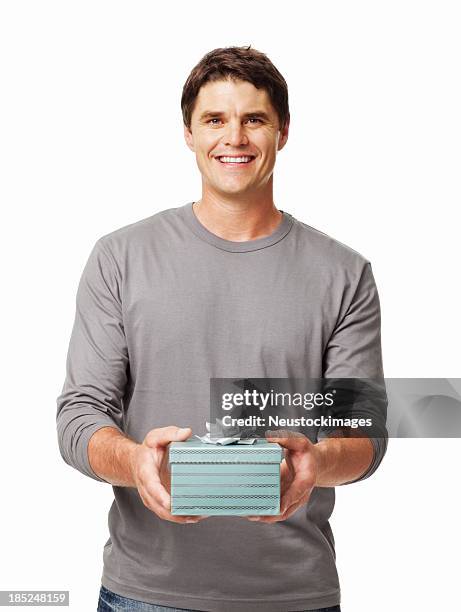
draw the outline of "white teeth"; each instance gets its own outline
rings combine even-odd
[[[219,157],[220,161],[226,163],[245,163],[250,162],[252,158],[247,156],[237,157],[226,157],[223,156]]]

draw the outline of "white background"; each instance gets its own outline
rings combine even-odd
[[[387,377],[460,377],[460,224],[460,3],[435,1],[196,2],[36,1],[0,2],[1,132],[2,391],[0,589],[70,589],[73,612],[95,609],[107,531],[106,514],[112,498],[111,487],[88,479],[64,464],[58,453],[55,430],[55,401],[63,385],[67,347],[74,315],[76,286],[94,241],[114,229],[200,197],[200,182],[193,155],[183,143],[179,102],[182,86],[192,66],[208,51],[219,46],[250,44],[267,53],[288,80],[292,120],[288,146],[278,155],[274,196],[278,207],[356,249],[371,261],[381,298],[384,365]],[[333,517],[344,612],[432,611],[459,608],[460,440],[393,440],[380,470],[370,480],[337,490],[337,504]]]

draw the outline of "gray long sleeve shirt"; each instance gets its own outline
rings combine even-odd
[[[60,452],[67,463],[96,480],[102,480],[91,470],[86,449],[91,435],[103,426],[117,427],[139,443],[151,428],[173,425],[192,428],[194,433],[203,434],[209,415],[209,382],[211,377],[263,378],[382,377],[379,300],[370,263],[355,251],[284,213],[282,222],[270,236],[246,242],[230,242],[211,233],[196,218],[191,204],[159,213],[98,239],[89,257],[78,288],[76,315],[68,352],[66,381],[58,400],[57,426]],[[110,537],[104,548],[103,585],[121,595],[151,603],[215,612],[285,612],[337,605],[340,599],[333,535],[328,521],[334,506],[334,488],[315,488],[308,503],[284,521],[273,524],[254,523],[240,517],[211,517],[197,524],[183,525],[161,520],[144,506],[135,488],[113,487],[115,499],[109,514]],[[386,450],[385,439],[373,439],[374,459],[364,478],[375,472]]]

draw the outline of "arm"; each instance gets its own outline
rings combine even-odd
[[[127,437],[117,429],[112,427],[104,427],[95,432],[89,440],[88,449],[89,462],[94,473],[101,479],[115,486],[128,487],[134,487],[135,483],[133,469],[137,450],[140,445]]]
[[[161,518],[172,522],[183,523],[195,523],[203,520],[203,516],[171,516],[170,479],[167,450],[169,442],[186,440],[192,433],[190,428],[179,428],[174,426],[152,429],[146,436],[141,445],[131,440],[116,429],[108,427],[98,430],[90,439],[88,447],[89,462],[95,474],[115,486],[132,487],[136,488],[145,506]]]
[[[278,443],[286,449],[285,458],[281,465],[281,512],[279,516],[257,517],[248,518],[265,522],[274,522],[286,519],[308,501],[314,487],[331,487],[359,481],[368,477],[377,469],[387,449],[387,433],[385,427],[385,408],[388,402],[383,400],[382,394],[378,393],[376,403],[372,394],[359,404],[360,415],[354,412],[353,416],[372,416],[376,422],[375,432],[379,434],[375,437],[346,437],[337,431],[320,430],[320,440],[315,444],[302,434],[286,431],[268,432],[267,440]],[[357,282],[345,313],[340,320],[330,338],[324,354],[324,378],[338,380],[357,377],[383,380],[380,334],[380,308],[378,295],[369,262],[364,267]]]
[[[76,314],[67,357],[67,376],[61,394],[57,400],[57,427],[60,452],[66,462],[91,478],[118,486],[136,487],[144,504],[161,518],[176,522],[197,522],[201,517],[172,516],[170,512],[169,479],[167,465],[167,446],[171,440],[185,440],[191,433],[190,429],[180,430],[174,426],[150,430],[141,444],[129,439],[123,432],[123,410],[128,381],[129,360],[122,315],[122,285],[120,272],[110,251],[100,239],[95,245],[84,270],[78,289]]]
[[[270,442],[277,442],[286,449],[285,459],[281,465],[281,491],[280,514],[273,516],[250,516],[248,520],[271,523],[285,520],[300,507],[308,502],[314,487],[331,487],[359,480],[370,467],[373,456],[373,448],[369,439],[330,438],[314,444],[302,434],[290,431],[279,431],[265,438]]]
[[[93,434],[102,428],[115,428],[121,435],[123,428],[123,401],[128,379],[128,352],[123,323],[121,296],[121,277],[114,259],[100,239],[93,248],[80,279],[76,299],[76,313],[67,355],[66,377],[61,394],[57,399],[57,428],[59,448],[63,459],[70,465],[84,474],[98,481],[104,480],[93,471],[88,459],[88,443]]]
[[[371,442],[368,438],[329,438],[321,441],[313,446],[315,451],[317,467],[316,476],[314,486],[321,487],[331,487],[361,480],[364,475],[368,472],[372,464],[374,456],[374,448]]]
[[[386,428],[387,400],[384,383],[381,343],[381,317],[379,297],[370,262],[365,262],[354,288],[347,310],[338,323],[328,342],[324,355],[323,375],[328,384],[335,388],[337,380],[347,391],[354,387],[343,379],[361,379],[362,391],[356,406],[347,407],[344,416],[351,417],[373,417],[373,433],[368,437],[355,431],[356,437],[342,437],[340,432],[328,430],[320,431],[318,444],[322,463],[329,465],[329,481],[344,484],[360,481],[371,476],[379,466],[387,450],[387,432]],[[341,482],[341,467],[343,461],[349,463],[349,459],[357,465],[357,473]],[[366,470],[359,469],[366,463]],[[372,452],[370,457],[370,445]]]

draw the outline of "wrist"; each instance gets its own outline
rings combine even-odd
[[[142,445],[130,440],[127,440],[128,443],[124,451],[125,461],[127,468],[128,475],[129,481],[129,486],[137,487],[137,465],[138,461],[139,451]]]
[[[326,450],[325,445],[321,442],[312,445],[312,451],[314,455],[314,459],[316,467],[316,476],[314,485],[315,487],[320,486],[322,479],[322,475],[325,471],[326,457]]]
[[[320,487],[329,486],[333,486],[332,476],[335,472],[340,464],[341,446],[341,440],[336,438],[325,438],[314,444],[314,451],[316,459],[317,468],[316,479],[316,486]]]
[[[124,435],[121,435],[114,440],[113,453],[113,465],[116,473],[115,480],[118,482],[112,483],[121,486],[135,487],[136,486],[135,482],[137,449],[140,445]]]

